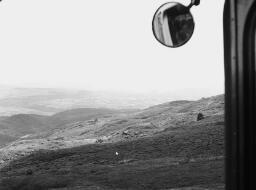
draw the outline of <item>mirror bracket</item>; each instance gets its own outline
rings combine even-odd
[[[191,0],[191,2],[189,6],[188,5],[189,10],[192,6],[196,5],[194,6],[198,6],[200,4],[200,0]]]

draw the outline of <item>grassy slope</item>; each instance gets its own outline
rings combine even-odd
[[[96,144],[73,148],[54,151],[40,151],[21,159],[14,161],[8,166],[2,169],[0,176],[2,180],[0,184],[1,189],[5,189],[12,187],[12,189],[29,189],[28,186],[32,189],[44,189],[56,187],[71,187],[74,189],[166,189],[184,186],[212,186],[216,187],[216,184],[223,184],[224,162],[222,157],[224,153],[223,124],[223,116],[212,116],[198,122],[191,122],[175,129],[168,128],[164,131],[160,132],[152,137],[142,138],[136,140],[104,144]],[[25,175],[28,169],[33,170],[33,175]],[[114,152],[120,152],[117,157]]]
[[[9,135],[15,137],[33,133],[37,132],[39,128],[43,129],[45,125],[45,121],[47,117],[48,116],[44,116],[29,114],[17,114],[19,115],[14,115],[6,118],[0,121],[0,129]]]
[[[55,114],[52,116],[48,118],[48,124],[49,126],[60,127],[66,124],[74,122],[83,121],[95,118],[100,117],[107,115],[112,115],[112,114],[124,112],[125,114],[126,110],[119,110],[100,108],[79,108],[81,109],[77,109],[69,110]],[[130,111],[128,110],[127,110],[128,113]]]
[[[31,134],[35,134],[40,132],[44,132],[48,130],[57,128],[71,122],[78,121],[82,121],[110,114],[118,113],[118,110],[104,109],[83,108],[79,109],[76,109],[58,113],[51,116],[45,116],[29,114],[20,114],[7,117],[0,119],[0,132],[4,135],[13,137],[14,140],[24,135]],[[123,109],[122,112],[126,112]]]

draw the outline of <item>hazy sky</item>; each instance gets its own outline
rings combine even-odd
[[[202,95],[211,95],[223,93],[224,89],[224,78],[222,26],[223,0],[216,1],[210,0],[202,0],[201,6],[191,8],[196,24],[193,37],[185,46],[175,49],[171,49],[163,46],[154,39],[151,26],[153,16],[157,8],[162,4],[168,2],[163,0],[99,0],[95,1],[87,0],[5,0],[0,3],[0,84],[27,87],[44,87],[77,88],[92,90],[106,90],[140,92],[152,91],[157,92],[178,91],[184,89],[197,89],[202,90]],[[188,5],[188,1],[178,1]]]

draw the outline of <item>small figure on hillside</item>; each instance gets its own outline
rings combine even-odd
[[[204,115],[201,113],[200,112],[197,116],[197,121],[199,121],[203,119],[204,119]]]
[[[116,151],[114,154],[115,154],[115,159],[114,157],[115,162],[116,162],[120,161],[119,152]]]

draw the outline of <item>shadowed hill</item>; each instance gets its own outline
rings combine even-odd
[[[88,120],[94,118],[101,117],[106,115],[125,112],[125,110],[119,110],[121,111],[108,109],[86,108],[70,110],[58,113],[51,116],[45,116],[30,114],[21,114],[15,115],[8,117],[2,117],[0,120],[0,133],[4,139],[17,139],[23,136],[36,134],[60,127],[66,124],[71,123],[77,121],[83,121]],[[6,142],[11,142],[9,141],[0,141],[0,145]]]
[[[5,119],[0,120],[0,133],[2,133],[4,135],[13,137],[15,139],[16,137],[16,139],[24,135],[35,133],[39,131],[40,130],[44,130],[45,128],[46,120],[47,116],[32,115],[26,114],[18,114],[20,115],[16,115],[4,118]]]

